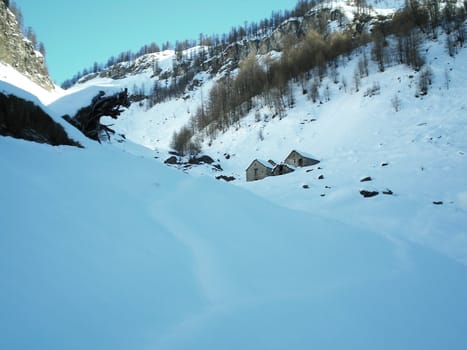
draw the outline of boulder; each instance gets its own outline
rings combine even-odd
[[[378,195],[380,193],[377,191],[371,191],[365,190],[361,190],[360,193],[364,198],[370,198]]]
[[[178,163],[178,160],[176,156],[172,156],[168,158],[164,161],[165,164],[169,164],[173,165]]]

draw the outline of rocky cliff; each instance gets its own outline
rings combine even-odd
[[[21,32],[17,21],[12,12],[8,10],[4,2],[0,0],[0,62],[8,64],[31,79],[33,81],[48,90],[52,90],[54,86],[50,78],[45,63],[44,57],[38,52],[34,48],[31,42],[26,39]]]

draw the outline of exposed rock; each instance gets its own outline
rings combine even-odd
[[[236,178],[232,176],[220,175],[221,176],[216,176],[216,179],[221,180],[225,180],[223,181],[230,182],[236,180]]]
[[[380,165],[383,167],[385,167],[389,165],[389,164],[385,162]]]
[[[367,182],[372,181],[372,179],[369,175],[368,177],[365,177],[360,180],[360,182]]]
[[[230,44],[220,53],[202,63],[203,69],[217,71],[221,66],[224,69],[235,69],[240,61],[253,53],[262,55],[266,55],[272,52],[281,52],[288,46],[295,41],[304,37],[309,30],[318,28],[330,20],[340,18],[342,19],[342,25],[353,31],[353,25],[348,22],[339,9],[332,10],[328,9],[320,9],[311,11],[303,17],[297,18],[290,18],[282,23],[274,31],[267,31],[255,38],[245,39]],[[142,56],[131,62],[121,62],[113,65],[100,72],[99,76],[104,78],[121,79],[131,75],[136,75],[145,72],[152,72],[152,77],[159,76],[160,81],[170,78],[171,72],[154,69],[156,68],[158,59],[158,55],[148,54]],[[179,66],[177,74],[181,76],[186,67]],[[188,91],[197,85],[197,81],[193,78],[193,84],[188,85]],[[83,82],[90,77],[87,76],[82,78],[79,82]]]
[[[172,156],[168,158],[163,162],[166,164],[171,164],[173,165],[178,163],[177,157],[176,156]]]
[[[339,10],[319,9],[310,12],[301,18],[291,18],[285,21],[271,33],[259,39],[251,40],[244,40],[240,42],[233,43],[226,48],[222,57],[225,62],[230,61],[238,61],[246,57],[252,52],[262,55],[265,55],[273,51],[281,52],[288,45],[295,40],[304,37],[309,30],[314,29],[320,26],[320,22],[327,22],[328,20],[340,18],[345,22],[345,18]],[[342,23],[349,27],[352,31],[357,31],[351,23]]]
[[[61,145],[68,145],[82,147],[79,143],[69,138],[62,125],[58,124],[46,113],[42,109],[31,102],[12,95],[6,96],[0,92],[0,135],[13,137],[41,143],[47,143],[54,146]]]
[[[182,157],[183,155],[178,152],[174,151],[170,151],[168,152],[171,156],[172,155],[179,157]]]
[[[310,185],[305,184],[302,186],[302,188],[307,189],[311,188],[308,186]]]
[[[324,179],[324,175],[320,175],[318,178],[319,180],[323,180]]]
[[[51,90],[55,87],[49,77],[44,58],[40,53],[35,50],[32,43],[24,38],[20,30],[18,22],[12,12],[6,8],[4,1],[0,1],[0,62],[6,63],[25,75],[39,85],[48,90]]]
[[[364,198],[370,198],[378,195],[380,193],[377,191],[371,191],[365,190],[361,190],[360,193]]]
[[[443,205],[443,201],[433,201],[433,204],[436,205]]]
[[[389,195],[393,195],[393,191],[389,190],[391,189],[387,189],[381,193],[384,193],[382,194]]]
[[[214,161],[211,157],[207,155],[202,155],[204,156],[197,157],[195,156],[190,158],[188,162],[190,163],[188,164],[210,164],[214,163]]]

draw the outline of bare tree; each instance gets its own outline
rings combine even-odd
[[[353,79],[355,90],[357,92],[359,92],[361,84],[361,79],[358,70],[355,70],[354,74]]]
[[[373,47],[372,51],[373,59],[377,62],[379,70],[383,72],[385,68],[385,62],[387,59],[386,41],[383,35],[380,31],[378,31],[374,33],[373,38]]]
[[[418,89],[417,95],[423,96],[428,94],[429,87],[432,83],[433,75],[433,73],[430,67],[426,66],[420,71],[417,89]]]
[[[449,72],[447,68],[445,68],[444,75],[446,89],[449,90],[450,86],[450,79]]]
[[[320,82],[318,77],[315,77],[312,82],[310,87],[310,91],[309,96],[311,99],[313,103],[315,103],[320,99],[319,90]]]
[[[400,110],[401,106],[401,101],[397,94],[391,99],[391,105],[395,112],[398,112]]]

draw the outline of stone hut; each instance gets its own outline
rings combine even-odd
[[[255,159],[248,167],[246,170],[246,180],[249,181],[253,181],[262,179],[268,176],[271,176],[272,172],[272,168],[270,164],[268,162]]]
[[[278,164],[273,168],[272,172],[272,176],[277,176],[287,174],[292,172],[296,170],[291,166],[287,164],[281,163],[282,164]]]
[[[283,162],[294,167],[300,167],[311,166],[319,163],[319,161],[315,157],[311,155],[306,153],[293,150],[286,158]]]

